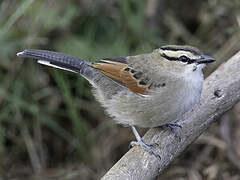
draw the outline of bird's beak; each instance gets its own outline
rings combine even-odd
[[[201,58],[197,60],[197,63],[200,64],[207,63],[211,63],[215,61],[216,61],[216,59],[210,56],[205,55],[201,55]]]

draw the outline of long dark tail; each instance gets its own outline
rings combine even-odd
[[[91,65],[91,63],[87,61],[68,55],[61,53],[44,50],[28,49],[18,53],[17,52],[17,56],[36,59],[38,60],[38,63],[50,66],[57,68],[62,69],[73,72],[80,73],[84,75],[85,67]]]

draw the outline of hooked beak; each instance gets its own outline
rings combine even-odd
[[[205,55],[201,55],[201,58],[197,60],[197,63],[200,64],[207,63],[211,63],[215,61],[216,61],[216,59],[210,56]]]

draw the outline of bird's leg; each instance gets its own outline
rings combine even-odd
[[[182,126],[176,123],[169,123],[165,125],[165,126],[171,130],[175,135],[175,136],[179,138],[180,142],[181,141],[181,137],[179,132],[178,129],[178,128],[182,128]]]
[[[155,152],[154,152],[153,148],[156,146],[158,146],[158,144],[156,143],[148,143],[144,142],[137,131],[135,127],[131,125],[131,128],[135,136],[137,141],[132,141],[130,144],[130,146],[134,146],[138,145],[142,147],[145,150],[151,154],[152,154],[156,157],[160,159],[162,158]]]

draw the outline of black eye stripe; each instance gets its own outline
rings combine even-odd
[[[178,61],[179,59],[175,57],[170,57],[168,56],[164,53],[162,53],[161,56],[171,61]]]
[[[161,56],[171,61],[175,61],[188,62],[186,63],[190,64],[195,62],[195,60],[191,59],[188,57],[184,55],[180,56],[179,58],[175,57],[170,57],[165,54],[166,53],[162,53]]]
[[[196,60],[189,59],[188,64],[190,64],[196,62]]]

